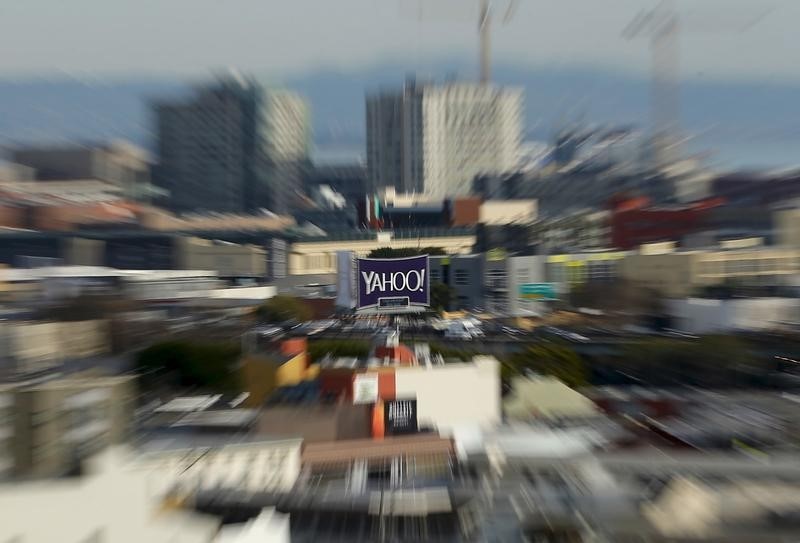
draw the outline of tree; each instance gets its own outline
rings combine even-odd
[[[434,281],[430,286],[430,299],[431,307],[440,313],[449,309],[452,301],[457,295],[454,288],[439,281]]]
[[[333,339],[331,340],[316,340],[308,342],[308,356],[312,362],[318,362],[329,354],[334,358],[341,357],[347,357],[366,358],[370,350],[370,344],[367,340],[345,339]]]
[[[589,371],[581,357],[572,349],[565,345],[547,342],[539,344],[528,348],[524,351],[511,356],[506,367],[504,366],[504,376],[515,373],[521,373],[525,368],[540,374],[556,377],[568,386],[573,387],[584,386],[588,384]]]
[[[368,255],[369,258],[403,258],[423,255],[440,256],[447,255],[443,248],[437,247],[411,248],[398,248],[382,247],[372,250]]]
[[[292,320],[302,322],[310,320],[313,316],[312,309],[300,299],[291,296],[279,295],[270,299],[257,308],[256,313],[259,319],[265,322],[274,323],[286,322]]]
[[[465,362],[471,360],[475,355],[480,354],[474,349],[467,348],[461,349],[448,347],[437,343],[430,343],[429,346],[431,354],[439,354],[445,359],[457,359]]]
[[[206,390],[224,392],[238,391],[242,388],[237,375],[236,367],[240,352],[239,344],[228,342],[205,342],[168,341],[155,344],[140,352],[136,361],[138,369],[146,386],[159,383],[174,388],[199,387]]]
[[[727,386],[750,386],[765,378],[774,366],[762,363],[754,357],[748,343],[734,336],[712,335],[694,339],[651,338],[627,345],[622,353],[622,357],[614,362],[613,367],[647,384],[660,385],[690,385],[714,387]]]

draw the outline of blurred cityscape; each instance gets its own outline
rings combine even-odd
[[[680,36],[691,28],[672,0],[633,13],[619,40],[643,39],[652,54],[648,120],[638,124],[566,114],[548,129],[531,129],[527,85],[494,82],[490,38],[506,23],[518,22],[517,2],[477,1],[477,76],[394,74],[404,82],[361,88],[363,116],[315,141],[312,103],[302,93],[234,69],[137,97],[148,118],[145,142],[114,131],[91,142],[42,125],[20,137],[15,121],[0,127],[0,263],[0,542],[302,543],[307,542],[800,542],[800,153],[790,152],[798,167],[741,168],[717,163],[697,146],[697,135],[681,123]],[[759,12],[734,23],[745,30],[771,15]],[[352,153],[352,124],[362,123],[363,143]]]

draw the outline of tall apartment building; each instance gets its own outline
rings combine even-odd
[[[369,95],[366,102],[368,175],[373,189],[392,185],[400,192],[423,193],[438,197],[459,196],[470,193],[474,177],[478,175],[508,172],[518,165],[522,129],[521,125],[523,98],[521,90],[472,83],[456,82],[438,85],[408,81],[400,91],[390,91]]]
[[[130,376],[108,377],[75,376],[41,381],[7,383],[0,385],[0,477],[51,476],[62,475],[74,469],[76,461],[91,456],[107,446],[126,442],[130,437],[136,398],[135,377]]]
[[[112,351],[110,325],[108,321],[99,319],[79,321],[0,321],[0,379],[15,379],[50,371],[67,361],[106,355]],[[77,288],[77,278],[62,281],[55,277],[35,279],[31,276],[25,276],[29,270],[14,270],[7,274],[6,292],[8,299],[31,303],[38,299],[58,300],[60,296]]]
[[[309,142],[309,112],[306,103],[299,97],[287,91],[265,92],[254,80],[237,77],[230,77],[196,89],[193,95],[181,100],[156,103],[154,109],[157,120],[158,158],[157,183],[169,192],[168,206],[182,212],[204,211],[234,212],[251,211],[266,208],[278,213],[288,212],[294,189],[302,186],[302,168],[307,159]]]
[[[301,193],[309,163],[311,131],[310,126],[310,111],[307,101],[296,94],[285,90],[269,90],[263,96],[261,119],[263,126],[263,137],[266,183],[257,184],[256,201],[261,203],[256,207],[266,207],[277,213],[285,213],[295,207],[297,196]]]

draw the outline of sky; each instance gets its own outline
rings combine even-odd
[[[112,76],[140,75],[200,76],[213,69],[236,68],[256,74],[288,77],[320,69],[346,71],[390,61],[415,66],[440,58],[477,59],[477,0],[0,0],[0,77],[51,76],[58,73]],[[640,10],[656,4],[656,0],[519,0],[514,18],[503,26],[499,22],[509,0],[493,0],[497,22],[492,36],[495,62],[535,66],[582,66],[638,73],[649,71],[650,59],[648,39],[624,40],[620,32]],[[800,38],[795,28],[800,17],[800,0],[674,0],[682,16],[681,71],[684,77],[729,78],[752,80],[800,80],[797,52]],[[758,20],[756,24],[745,31],[741,29]]]

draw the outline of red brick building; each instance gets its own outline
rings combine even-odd
[[[624,250],[634,249],[643,244],[664,241],[677,241],[685,236],[702,230],[707,223],[710,210],[720,205],[723,201],[716,199],[703,201],[683,206],[666,206],[650,207],[649,199],[642,197],[613,201],[610,221],[611,239],[614,247]]]

